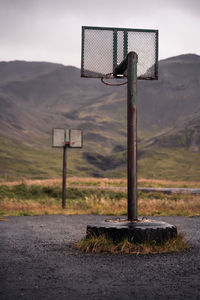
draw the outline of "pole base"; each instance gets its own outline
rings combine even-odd
[[[98,224],[92,225],[87,225],[86,237],[90,237],[92,235],[98,236],[104,234],[107,238],[111,238],[115,243],[117,243],[127,238],[129,242],[136,243],[141,243],[154,241],[159,244],[165,241],[170,238],[177,237],[177,230],[176,226],[164,222],[145,219],[137,220],[133,221],[129,221],[126,219],[115,219],[113,220],[106,220]]]

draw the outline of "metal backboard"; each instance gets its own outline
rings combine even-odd
[[[65,131],[65,145],[66,143],[69,144],[70,142],[70,131],[71,130],[67,129]]]
[[[52,147],[62,148],[67,145],[68,147],[73,148],[82,148],[83,146],[83,136],[82,129],[68,129],[54,128],[52,134]]]
[[[138,71],[137,69],[138,79],[158,79],[158,30],[144,29],[108,28],[110,27],[94,27],[82,26],[82,46],[81,69],[81,77],[100,78],[107,74],[113,73],[116,66],[120,64],[129,52],[133,51],[137,53],[138,57]]]
[[[71,129],[70,132],[70,142],[69,146],[73,148],[82,148],[83,140],[82,130],[80,129]]]
[[[65,143],[66,136],[65,129],[58,128],[54,128],[52,134],[52,147],[63,147]]]

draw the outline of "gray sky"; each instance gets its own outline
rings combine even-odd
[[[158,29],[159,31],[159,59],[186,53],[195,53],[200,55],[200,39],[199,35],[200,25],[200,0],[129,0],[125,1],[121,0],[0,0],[0,61],[19,60],[56,62],[80,67],[81,37],[81,26],[93,26]]]

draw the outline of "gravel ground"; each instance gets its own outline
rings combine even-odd
[[[101,216],[86,215],[80,216],[76,215],[72,216],[56,215],[52,216],[16,217],[8,217],[8,222],[0,222],[0,299],[54,299],[120,299],[182,299],[200,299],[200,227],[200,217],[187,218],[183,217],[154,217],[153,220],[162,220],[177,226],[179,232],[184,232],[192,248],[187,251],[176,254],[140,255],[85,254],[74,249],[70,246],[85,235],[86,225],[100,221],[109,217]]]

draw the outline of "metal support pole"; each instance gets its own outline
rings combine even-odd
[[[63,209],[66,208],[66,163],[67,165],[66,160],[67,162],[66,158],[67,150],[67,145],[64,145],[63,150],[63,174],[62,189],[62,207]]]
[[[127,93],[127,119],[128,141],[128,162],[127,164],[128,168],[127,172],[128,182],[128,221],[138,220],[137,205],[137,65],[138,57],[135,52],[130,52],[128,55],[128,65],[127,74],[128,78]]]

